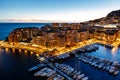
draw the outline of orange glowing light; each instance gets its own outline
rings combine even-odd
[[[115,48],[112,48],[111,52],[113,55],[116,54],[116,53],[118,49],[118,47],[113,47]]]

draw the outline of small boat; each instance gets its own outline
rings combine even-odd
[[[52,75],[56,74],[56,71],[52,71],[48,73],[47,76],[48,77]]]
[[[77,77],[78,79],[82,79],[85,75],[86,74],[82,74]]]
[[[101,62],[98,66],[99,69],[103,67],[105,65],[102,63]]]
[[[106,66],[106,70],[108,71],[110,67],[108,66]]]
[[[93,66],[97,67],[99,65],[96,64]]]
[[[43,67],[48,66],[45,64],[38,64],[38,65],[33,67],[28,70],[30,72],[34,71]]]
[[[65,78],[63,76],[59,75],[55,76],[52,80],[65,80]]]
[[[40,70],[41,71],[39,71],[35,73],[34,72],[34,76],[39,76],[44,72]]]
[[[47,72],[43,72],[40,76],[44,77],[47,76],[48,73]]]
[[[103,66],[103,70],[107,69],[106,68],[106,66]]]
[[[113,73],[114,71],[114,69],[109,69],[109,73]]]
[[[76,73],[73,77],[74,79],[78,77],[77,76]]]
[[[119,74],[119,70],[115,70],[117,71],[114,71],[114,75],[118,75]]]
[[[56,74],[56,71],[51,69],[51,68],[46,67],[44,68],[39,71],[35,73],[34,72],[34,76],[39,76],[48,77],[54,74]]]
[[[85,77],[80,80],[88,80],[89,78],[90,77]]]

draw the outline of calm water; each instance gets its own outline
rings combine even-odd
[[[17,53],[13,53],[10,51],[8,52],[7,50],[7,52],[3,49],[0,48],[0,79],[3,80],[38,80],[35,76],[34,78],[32,73],[31,75],[28,71],[28,69],[38,64],[39,63],[37,59],[36,60],[35,56],[32,55],[28,53],[24,53],[20,52],[22,53],[15,52]]]
[[[70,65],[75,68],[75,69],[80,70],[88,76],[90,77],[90,80],[120,80],[120,74],[116,76],[114,76],[103,70],[98,69],[93,67],[88,64],[86,64],[82,62],[76,58],[71,58],[73,59],[70,59],[64,62],[66,64]],[[101,58],[103,58],[111,60],[118,61],[120,64],[120,48],[116,48],[118,49],[114,48],[114,49],[106,48],[103,46],[99,45],[99,49],[93,52],[92,52],[86,54],[94,56]]]
[[[92,55],[98,57],[107,59],[116,61],[120,63],[120,48],[116,48],[110,49],[111,48],[106,48],[103,46],[99,45],[99,49],[94,52],[89,53],[89,55]]]
[[[11,31],[17,28],[28,27],[40,27],[45,25],[46,24],[51,24],[49,23],[0,23],[0,40],[5,40],[5,39],[9,34]]]

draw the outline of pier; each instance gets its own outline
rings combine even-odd
[[[45,61],[49,67],[56,71],[61,75],[67,79],[68,80],[74,80],[66,74],[55,67],[50,63],[48,62],[50,61],[46,60]]]
[[[47,65],[56,71],[64,77],[69,80],[73,80],[73,79],[58,69],[51,64],[50,63]]]

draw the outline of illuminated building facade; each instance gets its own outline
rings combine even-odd
[[[29,27],[25,28],[18,28],[13,31],[13,33],[12,31],[8,37],[9,42],[27,42],[28,41],[29,43],[29,39],[30,40],[35,36],[36,36],[39,30],[39,28],[34,27],[32,28]]]
[[[23,28],[14,30],[9,36],[8,39],[9,37],[9,42],[16,42],[25,41],[29,39],[33,39],[30,42],[33,44],[40,45],[47,48],[64,47],[69,46],[67,45],[71,46],[75,45],[79,42],[80,42],[91,39],[95,39],[103,41],[106,41],[110,43],[114,42],[116,40],[120,40],[120,35],[117,34],[120,34],[119,28],[114,26],[115,27],[111,27],[111,25],[107,26],[108,27],[104,26],[95,26],[85,25],[77,23],[53,23],[50,25],[46,25],[40,28],[41,29],[37,28]]]

